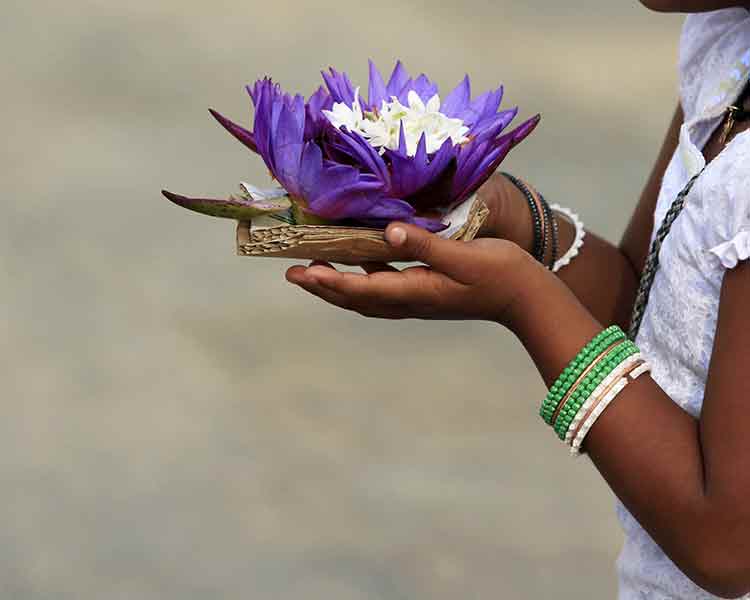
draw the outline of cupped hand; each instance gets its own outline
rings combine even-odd
[[[486,320],[504,323],[512,306],[519,302],[525,287],[532,278],[540,275],[540,265],[513,242],[495,239],[479,239],[469,242],[445,240],[416,226],[394,223],[389,226],[385,235],[389,244],[398,249],[402,260],[422,262],[427,266],[414,266],[399,270],[384,264],[363,265],[365,273],[341,272],[326,263],[312,263],[309,267],[293,266],[286,273],[287,280],[329,303],[365,316],[390,319],[417,318],[421,319]]]

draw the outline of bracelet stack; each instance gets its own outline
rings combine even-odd
[[[519,179],[508,173],[503,173],[503,176],[507,178],[524,196],[527,202],[532,218],[533,232],[533,243],[532,256],[539,262],[543,263],[547,252],[547,248],[549,237],[549,227],[552,219],[548,218],[549,207],[545,207],[546,203],[540,202],[529,186]]]
[[[586,436],[598,418],[629,383],[651,369],[636,347],[619,327],[611,326],[603,331],[587,344],[563,371],[550,389],[540,409],[540,416],[553,428],[560,439],[570,446],[572,454],[579,454]]]
[[[579,253],[585,234],[583,224],[575,213],[556,204],[550,206],[541,194],[523,181],[508,173],[502,173],[523,195],[526,199],[532,220],[533,234],[533,243],[532,254],[535,259],[545,265],[555,273],[570,263]],[[559,226],[555,213],[561,214],[573,224],[576,232],[573,244],[566,251],[563,256],[559,258]]]

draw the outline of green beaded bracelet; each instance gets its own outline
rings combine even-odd
[[[601,333],[588,344],[583,349],[568,366],[550,389],[542,408],[549,418],[571,387],[585,370],[604,350],[615,342],[625,338],[624,333],[616,327],[611,327]]]
[[[551,388],[547,398],[543,404],[540,413],[548,424],[550,425],[557,409],[564,400],[573,386],[581,376],[600,355],[614,344],[623,340],[622,334],[612,333],[581,353],[566,369],[561,376],[560,380]]]
[[[609,347],[614,343],[627,337],[618,326],[612,325],[601,332],[587,344],[563,371],[550,389],[540,409],[540,415],[548,425],[552,425],[553,416],[559,405],[574,384],[585,370]]]
[[[623,361],[640,351],[631,341],[627,340],[614,348],[598,361],[596,365],[576,388],[561,411],[553,426],[560,440],[565,440],[568,429],[577,414],[593,392],[605,378],[611,374]]]

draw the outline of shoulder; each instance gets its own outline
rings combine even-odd
[[[732,92],[732,83],[744,78],[750,65],[750,12],[743,8],[732,8],[691,15],[685,19],[680,40],[679,65],[680,94],[684,112],[687,121],[697,118],[708,109],[722,102],[728,94]]]

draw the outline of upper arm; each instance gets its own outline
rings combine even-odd
[[[630,220],[620,244],[620,248],[639,277],[649,250],[649,245],[653,224],[653,216],[662,182],[666,170],[678,145],[680,129],[684,120],[682,107],[678,104],[656,161],[638,204]]]
[[[736,582],[736,589],[746,593],[750,587],[749,564],[750,550],[750,507],[747,502],[750,491],[750,371],[747,367],[750,362],[750,314],[746,308],[750,303],[750,261],[745,261],[733,269],[727,270],[723,281],[717,326],[700,423],[700,432],[704,461],[705,493],[709,505],[716,507],[711,522],[721,538],[720,546],[713,550],[716,561],[722,561],[715,566],[726,571],[727,578]]]

